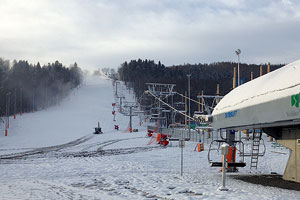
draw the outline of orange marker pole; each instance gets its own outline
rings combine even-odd
[[[161,134],[159,132],[157,135],[157,139],[156,140],[157,144],[159,144],[161,136]]]

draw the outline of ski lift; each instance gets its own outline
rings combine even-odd
[[[261,136],[261,132],[260,135],[256,134],[262,131],[260,129],[256,129],[252,130],[249,130],[250,133],[253,133],[252,139],[253,141],[251,145],[252,145],[252,150],[253,148],[253,144],[255,147],[255,145],[258,147],[254,148],[258,150],[260,149],[259,147],[261,143],[264,148],[264,150],[262,152],[258,151],[257,156],[260,156],[261,157],[265,155],[266,149],[265,143],[262,137]],[[253,156],[253,152],[250,153],[240,152],[240,156],[248,157]],[[258,142],[253,142],[256,140]]]
[[[211,158],[211,152],[215,150],[215,151],[219,151],[221,149],[221,145],[228,142],[225,140],[213,140],[210,144],[208,154],[208,161],[211,165],[211,167],[222,167],[222,162],[220,161],[212,161]],[[228,167],[234,167],[232,168],[239,167],[245,167],[246,165],[246,163],[244,161],[244,160],[243,156],[239,157],[242,158],[240,162],[235,162],[235,155],[236,147],[236,143],[241,143],[244,151],[244,145],[242,141],[233,140],[235,141],[233,141],[232,141],[235,145],[231,147],[231,149],[232,153],[227,155],[229,156],[226,158],[229,160],[228,165]],[[215,143],[219,144],[217,146],[219,147],[215,148],[212,148],[214,143]],[[228,159],[229,158],[231,159]]]
[[[220,135],[222,139],[214,140],[213,139],[209,146],[208,157],[208,161],[211,165],[211,167],[222,167],[222,162],[220,161],[212,161],[211,156],[212,151],[216,151],[219,152],[221,145],[225,143],[229,144],[229,152],[227,156],[228,164],[228,169],[226,170],[233,172],[237,171],[236,167],[245,167],[246,165],[246,163],[244,161],[244,156],[242,156],[244,151],[244,143],[240,140],[234,140],[234,135],[231,134],[236,132],[234,131],[230,131],[225,135],[229,138],[223,138],[221,133],[222,133],[220,128]],[[236,153],[237,149],[236,147],[238,143],[242,148],[239,150],[241,151],[239,155],[240,161],[238,162],[236,162]],[[212,148],[216,146],[218,147],[216,148]],[[215,143],[218,145],[213,145]]]

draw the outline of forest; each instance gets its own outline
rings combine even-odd
[[[31,112],[46,108],[52,105],[59,103],[72,89],[77,87],[81,84],[82,78],[82,72],[75,62],[71,67],[66,67],[58,61],[42,66],[39,63],[35,64],[31,64],[24,60],[10,62],[9,60],[1,59],[0,57],[0,94],[2,98],[0,100],[0,116],[13,115],[19,113],[21,114],[25,112]]]
[[[125,82],[127,86],[132,87],[138,97],[142,95],[145,90],[147,89],[145,83],[161,83],[176,84],[175,91],[184,94],[188,89],[188,80],[187,75],[191,74],[190,82],[191,92],[191,98],[197,100],[197,96],[203,89],[204,95],[216,95],[217,87],[218,83],[220,87],[220,94],[221,96],[225,95],[233,89],[233,75],[234,67],[238,67],[238,63],[228,62],[219,62],[207,64],[190,64],[176,65],[167,67],[159,61],[156,63],[152,60],[143,60],[140,59],[122,63],[118,70],[119,79]],[[240,66],[240,79],[241,85],[251,79],[251,72],[253,72],[253,78],[260,76],[260,66],[262,66],[264,75],[267,71],[267,64],[258,65],[241,63]],[[271,71],[276,70],[284,65],[270,65]],[[182,97],[178,96],[174,96],[174,101],[181,101]],[[192,104],[192,111],[197,110],[197,105]]]

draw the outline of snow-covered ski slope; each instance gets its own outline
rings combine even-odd
[[[250,199],[296,199],[300,197],[300,192],[256,185],[233,179],[234,176],[252,173],[257,174],[275,172],[282,174],[288,157],[286,149],[270,147],[271,143],[267,143],[269,148],[264,158],[259,158],[259,169],[250,171],[248,167],[241,169],[239,173],[229,175],[227,180],[228,192],[222,192],[218,190],[221,182],[220,168],[210,168],[207,161],[207,143],[205,143],[205,151],[200,153],[194,151],[196,143],[187,142],[184,151],[184,176],[180,177],[180,149],[175,141],[168,148],[163,148],[155,144],[147,145],[150,139],[146,137],[146,126],[139,127],[139,117],[133,117],[134,127],[140,130],[136,133],[129,133],[127,130],[129,119],[118,112],[114,123],[112,114],[113,88],[111,81],[104,77],[87,77],[82,87],[72,92],[69,97],[58,105],[45,110],[18,116],[16,120],[10,119],[10,126],[7,137],[4,136],[4,128],[0,128],[0,199],[101,199],[105,200],[114,199]],[[91,134],[99,121],[104,134],[98,135]],[[122,86],[127,101],[132,101],[132,95]],[[120,131],[114,131],[114,124],[119,124]],[[216,159],[222,159],[219,154]],[[280,153],[271,153],[275,151]]]

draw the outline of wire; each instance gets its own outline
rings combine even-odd
[[[172,109],[187,117],[192,120],[197,121],[192,117],[191,117],[180,111],[176,109],[170,105],[166,103],[152,93],[148,90],[145,91],[145,92],[152,95],[154,98],[166,105]]]
[[[175,93],[177,94],[188,99],[189,100],[190,100],[198,104],[203,105],[212,109],[214,108],[210,106],[208,106],[204,103],[201,103],[184,95],[180,93],[176,92]]]

